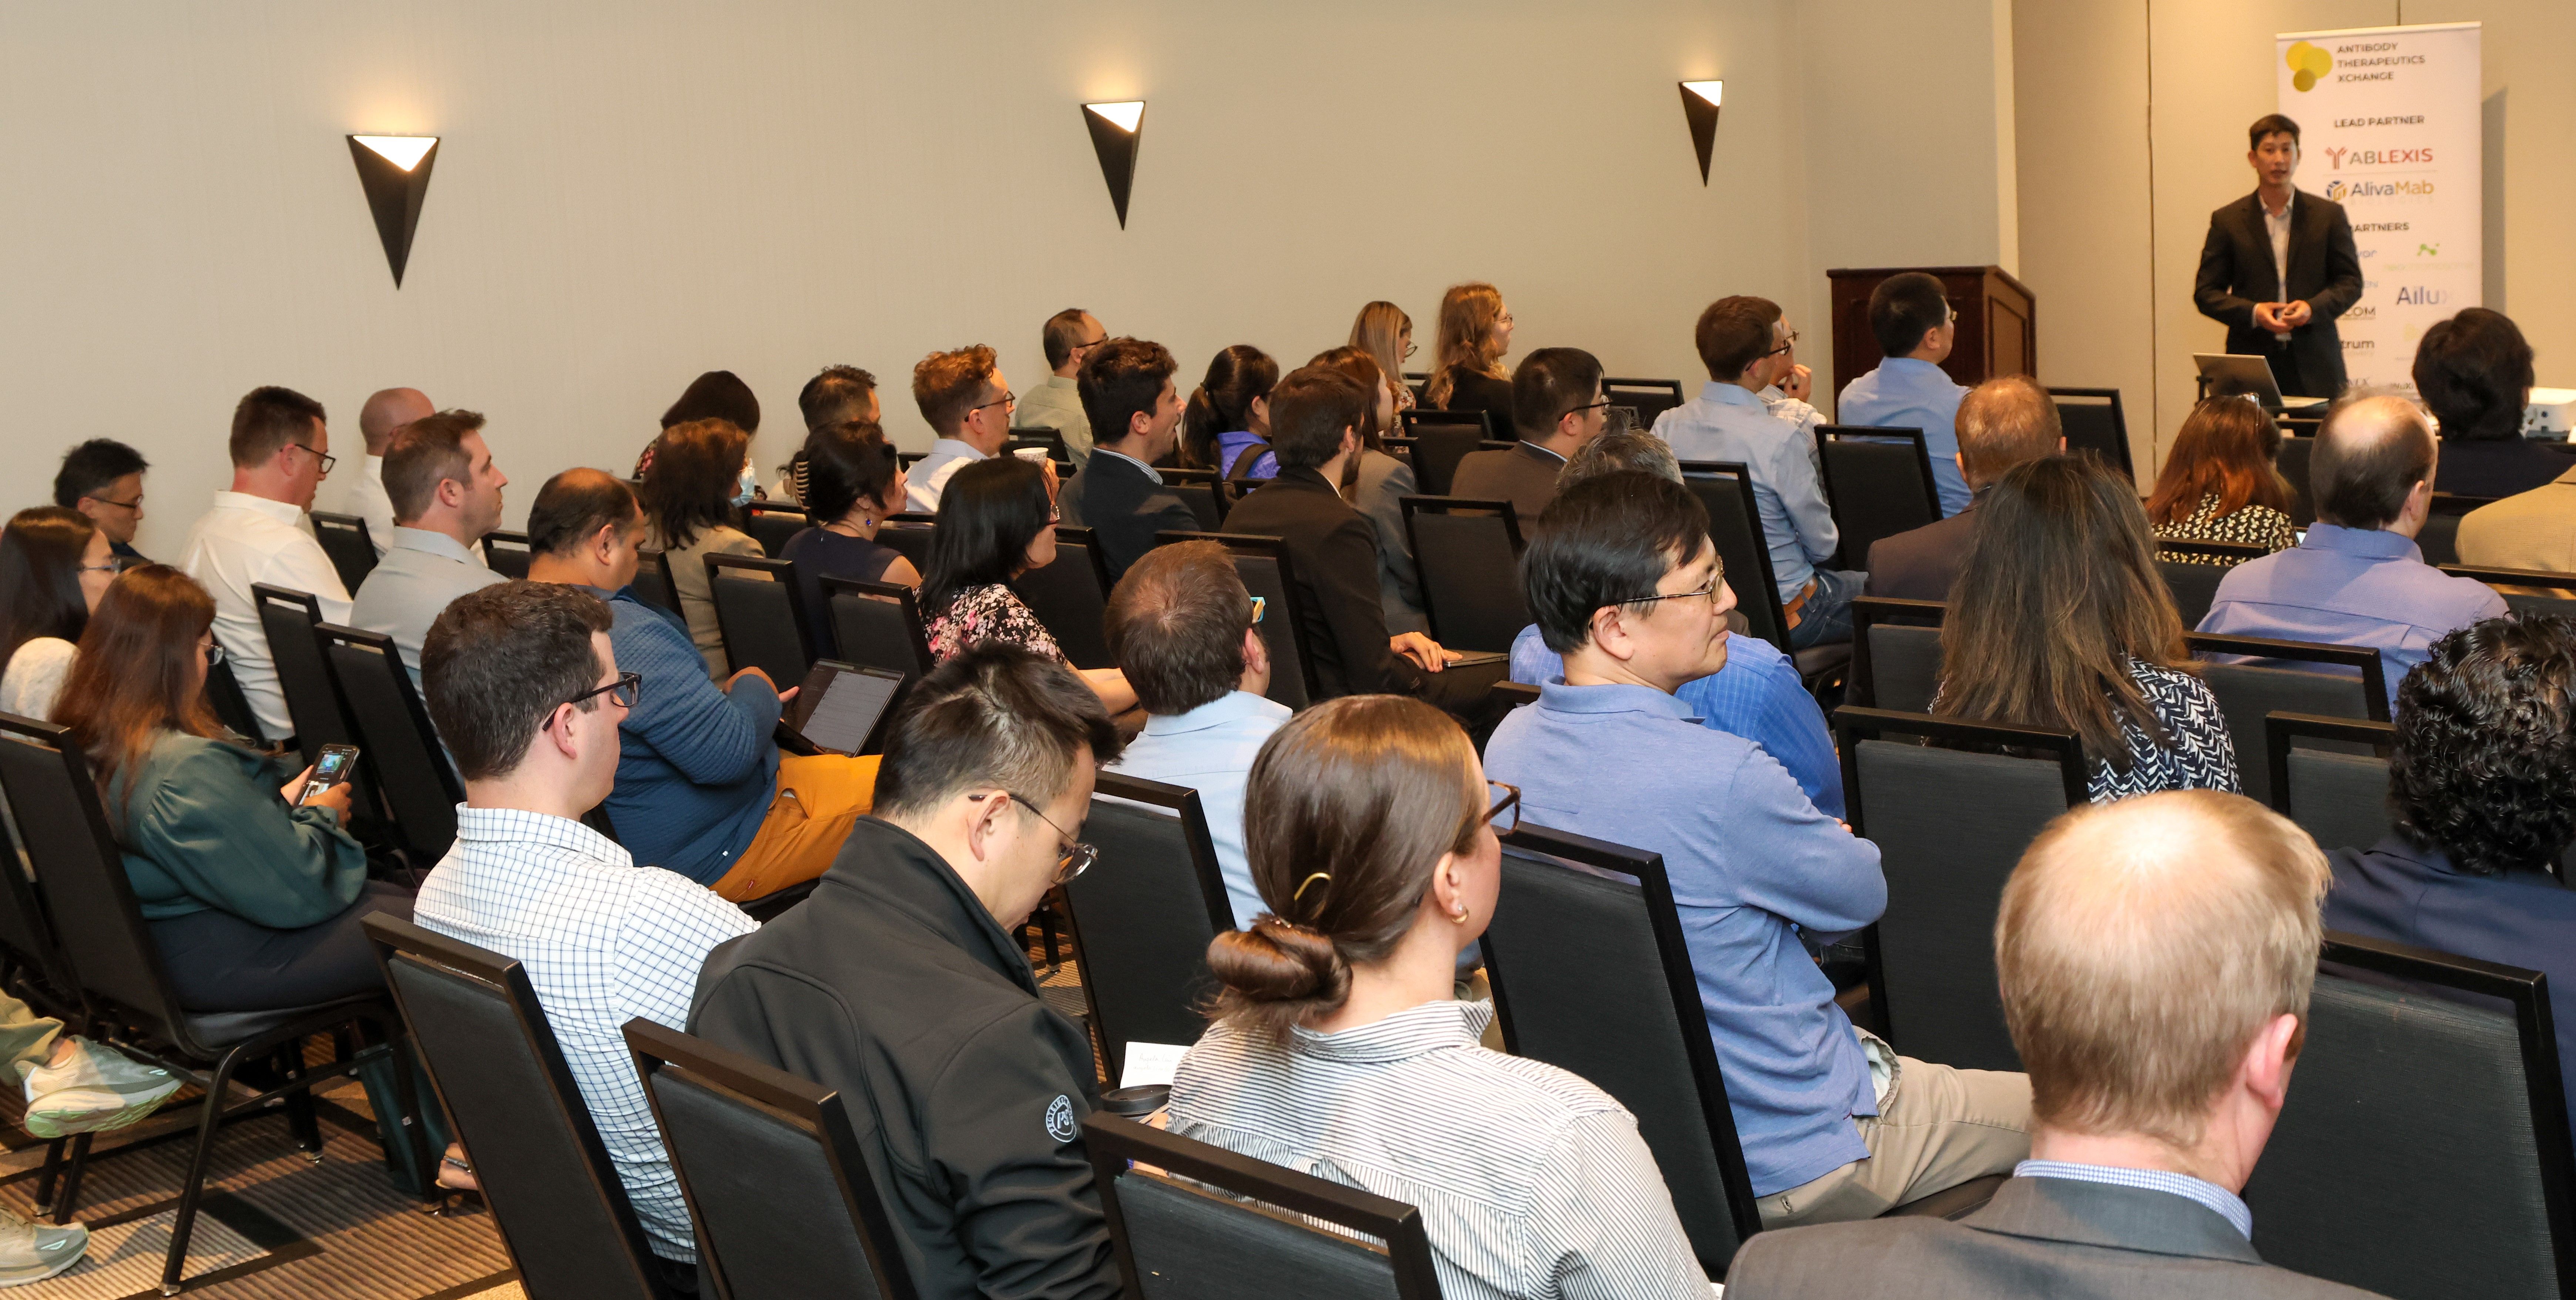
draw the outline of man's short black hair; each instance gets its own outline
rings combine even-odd
[[[2424,403],[2439,420],[2443,441],[2508,440],[2519,439],[2527,395],[2535,380],[2534,351],[2513,321],[2502,313],[2483,308],[2469,308],[2430,327],[2421,337],[2411,375]]]
[[[531,507],[528,519],[529,547],[534,554],[567,556],[608,525],[624,525],[640,517],[640,506],[633,490],[626,482],[598,469],[576,468],[558,473],[544,484]]]
[[[1940,279],[1923,272],[1904,272],[1882,281],[1872,292],[1867,311],[1871,333],[1887,357],[1903,357],[1921,346],[1925,334],[1950,320],[1950,307]]]
[[[1542,514],[1521,563],[1525,594],[1547,647],[1563,656],[1587,642],[1595,612],[1605,607],[1631,603],[1655,595],[1657,584],[1668,572],[1695,559],[1710,537],[1706,509],[1685,486],[1648,473],[1626,470],[1589,479],[1560,494]]]
[[[2460,870],[2492,876],[2510,867],[2549,869],[2576,835],[2576,623],[2557,615],[2509,614],[2451,632],[2432,646],[2427,659],[2400,682],[2390,773],[2390,800],[2397,832],[2419,847],[2440,851]]]
[[[65,454],[53,486],[54,503],[64,508],[75,508],[82,497],[95,495],[117,479],[147,471],[150,464],[134,448],[112,439],[95,438],[74,446]]]
[[[1066,308],[1047,319],[1042,329],[1042,348],[1050,371],[1058,370],[1070,359],[1073,348],[1083,343],[1083,320],[1088,314],[1083,308]]]
[[[1556,347],[1536,350],[1523,359],[1513,377],[1514,422],[1521,440],[1539,442],[1553,435],[1562,416],[1593,402],[1601,388],[1603,368],[1593,354],[1578,348]]]
[[[1109,339],[1087,353],[1076,375],[1077,394],[1096,443],[1107,444],[1119,442],[1130,436],[1131,416],[1142,412],[1150,417],[1177,368],[1177,360],[1162,344],[1128,337]]]
[[[1339,453],[1344,432],[1354,433],[1365,426],[1377,399],[1359,379],[1333,367],[1310,365],[1285,375],[1269,393],[1271,444],[1281,468],[1319,468]]]
[[[2310,454],[2310,489],[2319,521],[2353,529],[2380,529],[2399,517],[2414,486],[2434,471],[2435,440],[2411,403],[2385,395],[2356,390],[2333,402],[2323,419]],[[2360,430],[2356,426],[2386,412],[2397,412],[2393,426],[2373,432]]]
[[[890,816],[927,812],[959,793],[979,786],[997,788],[1044,805],[1068,788],[1086,746],[1092,763],[1105,764],[1116,760],[1123,745],[1097,694],[1065,665],[998,641],[985,641],[939,665],[915,685],[895,722],[881,761],[874,794],[876,812]]]
[[[290,444],[311,446],[315,425],[328,421],[325,409],[320,403],[296,391],[278,386],[262,386],[247,393],[235,406],[227,448],[234,467],[246,469],[258,467]]]
[[[2274,112],[2257,119],[2249,128],[2249,150],[2259,149],[2265,137],[2275,134],[2285,134],[2290,137],[2294,147],[2298,145],[2301,132],[2297,122],[2284,115]]]
[[[851,366],[836,364],[825,368],[806,383],[798,395],[799,409],[809,432],[867,418],[877,381],[870,371]]]
[[[463,778],[470,781],[504,777],[517,768],[542,724],[562,705],[590,690],[605,672],[590,636],[611,630],[613,619],[607,605],[586,591],[561,584],[515,580],[485,587],[455,599],[439,614],[426,635],[421,654],[421,679],[427,712]],[[591,711],[600,705],[596,695],[578,707]]]

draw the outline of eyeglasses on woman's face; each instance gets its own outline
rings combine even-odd
[[[1489,779],[1484,783],[1495,795],[1494,801],[1480,819],[1480,823],[1490,825],[1500,834],[1509,834],[1517,828],[1523,794],[1518,786]]]

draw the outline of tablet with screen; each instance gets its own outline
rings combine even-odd
[[[824,659],[814,664],[782,724],[818,752],[854,755],[869,751],[905,682],[903,674]]]

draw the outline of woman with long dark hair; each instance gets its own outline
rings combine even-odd
[[[18,512],[0,532],[0,711],[41,720],[49,719],[89,616],[117,571],[110,537],[79,511],[58,507],[39,507]]]
[[[690,634],[714,679],[726,679],[730,671],[703,561],[706,554],[766,555],[759,543],[735,526],[739,510],[753,499],[755,487],[749,458],[750,434],[730,421],[712,419],[673,424],[653,443],[652,462],[639,493],[640,506],[650,526],[646,545],[662,552],[662,562],[678,593]]]
[[[1029,570],[1045,567],[1056,560],[1056,514],[1050,477],[1042,466],[1011,456],[967,463],[956,472],[943,492],[931,542],[929,569],[922,582],[920,603],[933,656],[943,663],[977,644],[998,641],[1062,663],[1066,659],[1054,638],[1010,584]],[[1076,670],[1113,715],[1135,707],[1136,695],[1118,669]]]
[[[886,518],[904,509],[907,480],[896,453],[874,421],[850,421],[813,430],[799,456],[805,473],[804,499],[811,525],[792,536],[782,547],[781,557],[794,563],[805,608],[814,615],[812,652],[818,657],[830,657],[831,636],[821,578],[834,577],[918,587],[922,576],[900,552],[875,540]]]
[[[1276,457],[1268,452],[1268,396],[1280,376],[1277,363],[1255,346],[1240,344],[1224,348],[1212,360],[1203,381],[1188,397],[1183,416],[1179,454],[1184,466],[1213,469],[1222,477],[1243,481],[1266,480],[1278,474]]]
[[[2281,435],[2272,417],[2256,404],[2234,395],[2205,399],[2187,416],[2144,510],[2157,538],[2247,543],[2278,551],[2294,544],[2292,488],[2275,467]],[[2216,558],[2169,552],[2163,558],[2195,563],[2227,564]]]
[[[1517,438],[1511,380],[1500,360],[1509,353],[1514,320],[1498,289],[1489,283],[1471,282],[1453,286],[1444,293],[1438,317],[1434,368],[1426,389],[1425,406],[1450,411],[1487,411],[1493,416],[1495,438]]]
[[[1381,603],[1390,634],[1429,631],[1415,562],[1404,527],[1400,499],[1420,492],[1412,466],[1385,450],[1384,436],[1394,429],[1398,411],[1397,394],[1406,391],[1393,374],[1382,370],[1372,352],[1353,344],[1320,354],[1307,363],[1342,370],[1378,394],[1378,400],[1359,432],[1360,454],[1351,461],[1343,491],[1347,500],[1369,520],[1376,536]]]

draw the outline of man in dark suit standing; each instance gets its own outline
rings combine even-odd
[[[1977,505],[1990,485],[2018,464],[2064,450],[2061,420],[2052,397],[2029,376],[2009,375],[1990,379],[1969,392],[1955,413],[1959,469],[1972,494],[1969,506],[1957,514],[1874,542],[1866,559],[1868,596],[1945,602],[1973,545]]]
[[[1123,337],[1092,346],[1076,373],[1076,391],[1095,440],[1093,457],[1059,494],[1058,507],[1064,522],[1094,530],[1112,584],[1154,545],[1158,530],[1198,530],[1200,522],[1181,498],[1169,490],[1153,463],[1172,452],[1183,406],[1172,381],[1178,363],[1159,343]]]
[[[2031,1152],[1985,1206],[1956,1220],[1910,1216],[1764,1232],[1746,1241],[1726,1280],[1729,1300],[1817,1297],[1838,1300],[1961,1300],[1997,1296],[2117,1296],[2153,1300],[2339,1300],[2368,1294],[2265,1264],[2251,1245],[2251,1213],[2239,1196],[2277,1122],[2300,1047],[2322,939],[2320,905],[2330,880],[2324,855],[2296,824],[2240,795],[2182,790],[2075,809],[2051,824],[2029,847],[2002,893],[1995,956],[2006,1020],[2033,1087]]]
[[[2335,320],[2362,297],[2363,279],[2352,230],[2341,205],[2291,186],[2299,161],[2299,126],[2291,119],[2275,113],[2257,120],[2249,130],[2249,160],[2259,178],[2256,192],[2213,211],[2193,294],[2200,313],[2229,327],[2225,347],[2230,354],[2266,356],[2282,394],[2332,398],[2340,393],[2347,377]]]
[[[1538,516],[1556,496],[1558,476],[1574,454],[1604,431],[1609,403],[1604,394],[1601,365],[1590,352],[1572,348],[1549,348],[1536,351],[1522,361],[1513,379],[1514,416],[1519,443],[1507,450],[1480,450],[1462,458],[1452,478],[1451,495],[1462,498],[1512,501],[1522,534],[1526,537]]]

